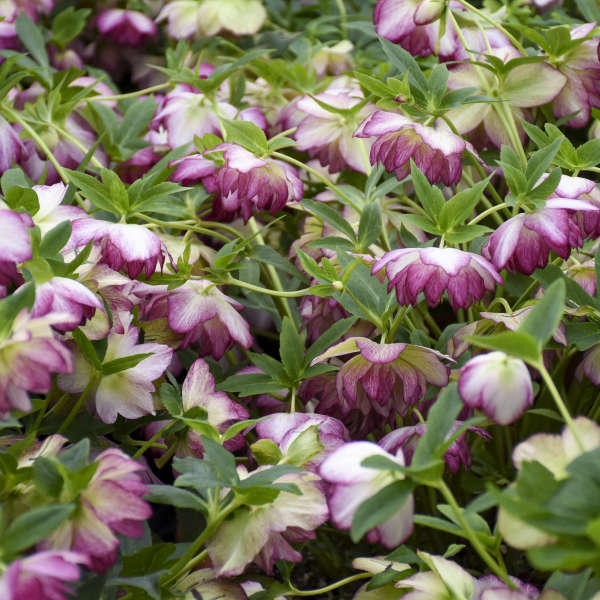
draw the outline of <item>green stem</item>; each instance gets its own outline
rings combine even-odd
[[[154,443],[158,440],[173,423],[170,421],[156,433],[143,444],[135,453],[132,458],[135,460],[139,459]]]
[[[147,88],[133,92],[110,96],[101,96],[99,95],[90,97],[83,100],[85,102],[96,102],[117,101],[125,99],[134,98],[144,95],[151,94],[151,93],[165,89],[171,86],[171,82],[165,82],[167,83],[160,84]]]
[[[278,291],[263,287],[254,285],[231,277],[225,282],[228,285],[233,285],[253,291],[264,294],[282,298],[293,298],[302,297],[310,294],[310,288],[305,288],[294,291]],[[287,315],[293,319],[291,312]]]
[[[322,182],[342,199],[347,204],[351,206],[358,214],[362,213],[360,209],[344,191],[342,190],[327,177],[318,171],[299,161],[285,154],[278,152],[273,152],[271,156],[287,162],[311,174]]]
[[[267,264],[266,269],[272,284],[277,293],[270,294],[282,298],[280,304],[283,311],[290,319],[294,324],[295,320],[290,305],[284,298],[289,297],[300,297],[287,294],[293,294],[298,292],[286,292],[283,287],[281,281],[277,272],[273,265]],[[259,245],[265,246],[266,245],[254,216],[248,222],[250,229]],[[273,291],[270,289],[269,293]]]
[[[484,211],[480,214],[475,217],[467,224],[468,226],[473,225],[479,222],[484,219],[488,216],[493,214],[509,206],[504,202],[496,206],[492,206]]]
[[[80,141],[67,130],[59,126],[52,122],[49,122],[48,125],[55,129],[57,132],[74,145],[85,155],[87,154],[90,149],[85,147]],[[104,168],[104,165],[92,155],[91,160],[92,164],[98,168]]]
[[[532,364],[540,373],[546,385],[552,396],[556,406],[564,421],[571,432],[582,453],[586,451],[586,450],[574,424],[573,420],[552,378],[546,369],[541,359],[538,363]]]
[[[97,384],[100,378],[98,374],[93,374],[90,378],[89,382],[67,416],[65,420],[59,428],[58,433],[61,434],[65,432],[71,424],[74,419],[79,412],[85,401],[90,393]]]
[[[178,222],[164,221],[150,217],[142,213],[134,213],[132,216],[139,219],[158,226],[160,227],[176,229],[184,231],[192,231],[214,237],[225,243],[232,241],[224,235],[207,228],[195,226],[191,224],[187,224],[184,222]]]
[[[343,39],[347,39],[347,14],[345,5],[344,0],[335,0],[338,10],[340,14],[340,26],[341,32]]]
[[[398,329],[407,310],[408,310],[408,306],[402,306],[396,314],[388,330],[387,338],[393,343],[397,329]]]
[[[440,480],[436,486],[452,509],[461,527],[464,531],[467,538],[473,547],[492,572],[496,575],[506,584],[512,589],[516,589],[515,584],[511,581],[509,576],[506,571],[502,569],[487,551],[481,542],[476,533],[465,518],[462,510],[456,500],[450,489],[443,480]]]
[[[343,579],[322,588],[310,590],[299,590],[292,587],[291,591],[287,591],[283,594],[286,596],[308,596],[324,594],[355,581],[373,577],[373,575],[367,572],[363,572]]]

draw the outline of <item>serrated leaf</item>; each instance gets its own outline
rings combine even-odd
[[[253,154],[260,156],[268,153],[268,144],[267,139],[262,129],[250,121],[221,119],[226,135],[226,141],[232,143],[237,143]]]

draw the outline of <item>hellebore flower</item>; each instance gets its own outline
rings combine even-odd
[[[52,313],[62,313],[69,314],[71,318],[55,324],[55,328],[60,332],[70,331],[81,325],[83,321],[92,317],[97,309],[104,311],[103,302],[91,291],[79,281],[68,278],[55,276],[48,281],[36,287],[36,297],[31,312],[31,317],[40,317]]]
[[[165,345],[153,343],[137,344],[138,336],[137,328],[129,325],[124,334],[110,333],[107,339],[107,346],[103,364],[130,356],[148,353],[152,355],[144,358],[133,367],[116,372],[99,376],[94,372],[88,362],[77,349],[74,354],[75,366],[72,374],[60,376],[58,382],[60,388],[70,393],[81,394],[93,378],[100,380],[91,391],[90,397],[94,399],[99,418],[106,423],[115,423],[118,413],[129,419],[138,418],[147,414],[155,414],[152,393],[156,390],[152,382],[163,374],[170,364],[173,352],[171,348]]]
[[[421,437],[427,430],[427,424],[424,423],[412,426],[407,426],[394,430],[383,437],[378,443],[383,449],[391,453],[395,452],[401,447],[407,465],[410,465],[415,450],[418,442]],[[458,472],[461,464],[467,469],[472,465],[472,458],[465,434],[464,432],[450,446],[444,455],[444,460],[452,473]],[[489,434],[484,430],[471,426],[470,430],[475,432],[483,438],[490,438]],[[453,435],[462,425],[463,421],[456,421],[447,437]]]
[[[583,127],[589,123],[591,107],[600,108],[600,77],[599,38],[595,37],[581,42],[570,49],[555,62],[556,66],[567,78],[566,85],[552,103],[553,113],[558,119],[577,112],[567,123],[570,127]],[[589,35],[596,27],[596,23],[586,23],[570,29],[570,36],[573,41],[582,39]]]
[[[469,360],[461,370],[458,385],[458,390],[462,400],[468,407],[481,409],[490,419],[499,424],[506,425],[515,422],[533,403],[533,389],[530,375],[526,365],[522,360],[510,357],[502,352],[496,351],[476,356]]]
[[[315,537],[314,530],[328,519],[329,514],[326,501],[321,489],[321,481],[315,474],[304,472],[287,474],[276,479],[274,483],[291,483],[297,485],[302,494],[298,495],[282,490],[272,502],[237,510],[232,517],[224,522],[217,530],[206,546],[211,561],[218,575],[227,577],[241,574],[249,563],[253,561],[269,574],[272,574],[275,561],[282,559],[294,562],[302,561],[302,555],[291,546],[289,542],[302,542]],[[248,475],[260,472],[264,468],[260,467]]]
[[[311,295],[302,297],[300,304],[300,315],[307,333],[307,342],[311,343],[315,341],[334,323],[349,316],[349,314],[336,299],[329,297],[327,298]]]
[[[32,250],[27,219],[12,210],[7,210],[0,208],[0,297],[6,296],[6,287],[12,282],[23,282],[22,278],[16,268],[17,264],[28,260],[32,258]]]
[[[580,381],[584,375],[595,385],[600,387],[600,344],[595,344],[585,352],[583,359],[576,369],[576,376]]]
[[[383,456],[404,467],[404,458],[400,449],[395,456],[372,443],[364,440],[343,445],[330,455],[321,465],[319,473],[324,480],[331,484],[327,493],[332,522],[340,529],[345,530],[350,529],[355,512],[362,503],[392,482],[404,479],[398,471],[391,472],[362,466],[362,461],[371,456]],[[388,548],[394,548],[410,536],[413,529],[413,498],[411,493],[398,512],[382,523],[369,531],[366,536],[369,542],[382,544]]]
[[[72,317],[67,314],[52,314],[44,317],[32,318],[24,308],[15,318],[7,332],[5,323],[1,323],[0,338],[0,417],[5,416],[13,408],[23,411],[30,411],[31,405],[27,391],[45,394],[50,390],[52,373],[69,373],[74,368],[71,353],[55,336],[51,326]]]
[[[496,229],[482,248],[481,253],[499,270],[505,268],[512,272],[517,271],[529,276],[537,267],[542,268],[547,265],[550,251],[554,251],[557,255],[566,260],[569,256],[572,248],[581,247],[584,241],[581,230],[573,218],[563,208],[544,208],[530,213],[522,213],[510,218]]]
[[[325,46],[318,51],[313,57],[312,62],[319,77],[323,76],[327,73],[334,75],[340,75],[345,71],[351,68],[351,57],[350,53],[354,49],[354,45],[348,40],[343,40],[332,46]]]
[[[79,564],[88,566],[89,560],[84,553],[62,550],[38,552],[29,556],[16,560],[9,565],[0,579],[0,597],[4,600],[66,600],[71,597],[71,591],[66,582],[78,581],[80,574]]]
[[[223,30],[228,31],[236,35],[251,35],[256,33],[262,26],[267,15],[262,3],[258,0],[199,0],[176,0],[166,4],[157,18],[157,22],[168,19],[167,31],[170,36],[180,38],[214,36]]]
[[[544,433],[536,434],[516,446],[513,451],[512,458],[514,466],[519,470],[524,462],[537,461],[552,473],[556,480],[561,480],[568,477],[567,467],[574,460],[582,454],[600,447],[600,426],[588,418],[578,417],[573,420],[573,426],[583,446],[582,450],[569,427],[565,426],[561,434],[550,434]],[[504,540],[511,546],[520,549],[524,549],[548,545],[553,543],[556,538],[550,534],[519,519],[500,506],[497,522],[499,531]]]
[[[466,148],[466,142],[460,137],[448,131],[441,130],[415,123],[402,115],[385,111],[378,110],[365,119],[354,133],[355,137],[378,137],[371,147],[370,160],[372,166],[380,162],[388,172],[393,172],[398,180],[404,179],[410,172],[410,157],[414,160],[415,164],[426,176],[431,183],[443,182],[447,185],[454,185],[460,180],[462,172],[461,155]]]
[[[461,135],[469,133],[481,125],[487,137],[496,148],[512,144],[507,130],[503,124],[505,108],[513,113],[522,141],[526,138],[523,129],[518,125],[519,119],[526,117],[523,109],[542,105],[552,101],[560,93],[566,82],[566,77],[556,69],[543,62],[518,65],[509,71],[502,81],[491,71],[466,63],[451,68],[447,86],[452,90],[468,87],[474,87],[483,95],[500,99],[505,102],[471,103],[448,111],[447,116]],[[514,48],[507,46],[502,48],[494,49],[489,53],[506,62],[520,56]]]
[[[257,424],[256,432],[260,438],[267,438],[273,440],[279,447],[283,455],[285,456],[295,440],[312,427],[316,427],[321,445],[320,451],[315,455],[311,455],[302,465],[311,470],[315,470],[331,453],[350,439],[347,429],[341,421],[331,417],[314,413],[310,414],[304,413],[275,413]]]
[[[0,174],[9,169],[15,164],[19,162],[21,155],[24,151],[23,143],[15,130],[10,123],[0,116]],[[4,23],[0,21],[0,26]]]
[[[453,309],[469,307],[476,301],[481,299],[486,290],[490,291],[494,289],[496,283],[502,284],[503,280],[489,261],[478,255],[451,248],[426,247],[400,249],[388,252],[376,261],[372,269],[374,275],[385,267],[388,280],[388,292],[395,286],[398,302],[402,305],[417,305],[419,292],[423,291],[429,306],[437,306],[444,291],[447,291],[449,301]]]
[[[227,102],[217,101],[216,108],[208,97],[200,92],[194,91],[183,86],[179,86],[164,97],[162,106],[154,120],[163,124],[166,131],[168,144],[171,149],[193,142],[194,136],[201,137],[208,133],[221,136],[219,118],[244,120],[253,122],[259,127],[264,128],[265,119],[260,110],[254,107],[240,111]]]
[[[331,173],[336,173],[347,167],[360,172],[366,173],[364,153],[369,150],[371,141],[355,140],[353,134],[358,124],[374,110],[374,106],[370,104],[364,105],[364,97],[360,88],[351,81],[339,77],[326,91],[315,96],[316,100],[309,97],[303,97],[296,104],[296,109],[304,117],[298,124],[294,137],[297,141],[296,149],[307,151],[311,158],[317,158],[322,166],[328,166]],[[327,110],[322,104],[332,106],[332,111]]]
[[[73,516],[61,525],[40,544],[44,548],[68,548],[89,555],[91,568],[97,572],[104,572],[116,561],[119,542],[115,532],[128,537],[139,538],[143,533],[143,524],[152,514],[150,505],[141,497],[149,491],[136,472],[145,468],[117,448],[111,448],[99,454],[95,461],[97,468],[87,486],[80,494],[79,505]]]
[[[224,143],[213,148],[211,152],[223,152],[225,163],[215,174],[214,184],[217,188],[211,217],[234,219],[241,216],[246,223],[255,211],[268,210],[272,215],[284,209],[287,203],[301,200],[303,193],[303,184],[294,168],[280,160],[259,158],[237,144]]]
[[[157,26],[148,16],[141,12],[131,10],[115,9],[109,9],[104,11],[98,16],[96,24],[99,31],[102,35],[117,43],[135,46],[141,45],[156,36],[157,32]]]
[[[206,421],[223,434],[227,428],[236,421],[244,420],[249,418],[249,413],[244,407],[230,399],[225,392],[216,391],[214,378],[209,369],[209,365],[203,359],[197,359],[190,367],[181,388],[182,405],[184,413],[195,407],[202,407],[206,412]],[[201,434],[189,428],[185,439],[177,442],[176,456],[180,457],[192,455],[202,457],[204,451],[201,439]],[[230,451],[239,450],[245,443],[244,437],[240,435],[225,442],[226,448]],[[168,421],[156,421],[146,427],[146,434],[150,437],[155,434],[166,425]]]
[[[165,246],[154,233],[142,225],[114,223],[90,218],[83,218],[74,220],[72,227],[72,234],[66,249],[71,250],[84,246],[93,240],[99,244],[101,249],[101,263],[107,264],[110,268],[116,271],[123,270],[129,277],[134,278],[143,272],[149,278],[155,271],[158,263],[163,267]]]
[[[333,357],[359,352],[359,354],[348,361],[341,367],[336,376],[336,387],[342,415],[347,414],[357,408],[365,417],[374,412],[380,416],[380,427],[387,423],[394,425],[396,414],[406,415],[410,408],[423,398],[427,390],[427,383],[443,388],[448,382],[449,369],[439,360],[445,356],[432,349],[404,343],[380,344],[363,337],[352,337],[333,346],[314,360],[313,364],[322,362]]]
[[[253,339],[250,333],[248,324],[238,312],[242,307],[238,302],[226,296],[209,280],[188,280],[185,284],[172,290],[157,290],[154,298],[148,303],[144,317],[148,321],[167,317],[169,327],[173,332],[184,335],[180,348],[184,348],[197,341],[201,341],[199,356],[210,355],[219,360],[234,341],[246,348],[251,347]]]
[[[414,590],[401,597],[407,600],[472,600],[475,589],[476,580],[466,571],[456,563],[441,556],[433,555],[423,552],[418,552],[419,557],[424,561],[431,570],[427,572],[419,572],[396,583],[395,587],[403,589],[410,588]]]
[[[472,600],[537,600],[543,598],[545,594],[540,595],[539,590],[534,586],[523,582],[517,578],[511,576],[510,579],[516,588],[512,590],[500,579],[494,575],[487,575],[475,581],[475,591]],[[557,595],[551,594],[547,600],[561,600],[563,596],[555,593]]]
[[[67,189],[67,187],[64,183],[60,182],[53,185],[37,185],[32,188],[37,194],[39,205],[39,209],[32,218],[33,223],[40,228],[42,236],[55,226],[66,220],[74,221],[76,219],[87,217],[87,212],[78,206],[64,205],[61,204]]]

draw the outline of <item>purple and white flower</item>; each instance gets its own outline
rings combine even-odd
[[[0,579],[0,597],[4,600],[67,600],[71,595],[71,591],[67,583],[77,581],[80,577],[80,565],[89,565],[89,559],[85,553],[63,550],[49,550],[38,552],[29,556],[18,559],[8,565]]]
[[[213,148],[211,152],[222,151],[225,163],[216,173],[214,178],[215,194],[211,218],[220,220],[225,218],[230,220],[241,217],[247,222],[254,212],[266,210],[274,214],[285,208],[288,202],[296,202],[301,200],[303,193],[303,184],[294,168],[280,160],[259,158],[239,145],[224,143]]]
[[[153,343],[137,344],[138,336],[138,328],[129,325],[124,334],[110,333],[107,338],[107,346],[103,364],[123,358],[136,355],[150,353],[151,355],[143,359],[132,368],[101,376],[89,396],[93,399],[99,418],[106,423],[114,423],[119,414],[131,420],[149,414],[154,414],[154,404],[152,394],[155,390],[153,382],[163,374],[171,362],[173,351],[169,346]],[[75,394],[81,394],[92,379],[97,377],[91,366],[79,351],[75,350],[74,356],[75,366],[72,374],[60,376],[58,382],[62,390]]]
[[[499,424],[506,425],[515,422],[533,403],[533,389],[530,375],[526,365],[522,360],[511,357],[500,351],[495,351],[477,356],[469,360],[461,370],[458,385],[459,393],[463,401],[468,407],[481,409],[490,419]]]
[[[319,439],[322,446],[318,453],[307,457],[301,465],[310,470],[316,470],[326,457],[350,439],[347,429],[341,421],[331,417],[314,413],[310,414],[304,413],[277,413],[258,423],[255,430],[260,438],[267,438],[273,440],[279,447],[284,457],[296,439],[312,427],[316,427]]]
[[[373,264],[372,275],[377,273],[385,267],[388,280],[388,291],[395,287],[398,301],[401,305],[417,305],[419,292],[423,291],[429,306],[436,306],[440,301],[443,292],[447,291],[449,301],[453,309],[466,308],[482,298],[485,291],[493,290],[496,283],[502,284],[503,280],[490,262],[478,255],[451,248],[426,247],[398,249],[385,254]]]
[[[43,236],[55,226],[66,220],[74,221],[76,219],[87,217],[87,213],[79,206],[67,205],[63,205],[62,203],[67,187],[64,183],[60,182],[53,185],[37,185],[32,188],[37,194],[39,205],[39,209],[32,218],[32,223],[39,227],[42,235]]]
[[[225,295],[210,280],[188,280],[184,285],[172,290],[157,289],[152,300],[147,304],[144,319],[150,321],[157,319],[166,318],[170,329],[174,332],[183,336],[180,347],[184,348],[193,343],[201,340],[200,356],[210,355],[219,360],[234,341],[246,348],[251,347],[253,340],[248,324],[238,312],[242,307],[239,303]]]
[[[236,511],[233,516],[222,524],[207,544],[208,554],[218,575],[227,577],[240,574],[252,560],[269,574],[273,574],[274,562],[281,559],[293,562],[302,561],[302,555],[290,545],[290,542],[302,542],[315,537],[314,530],[326,521],[329,515],[326,501],[322,491],[322,482],[315,474],[304,472],[287,474],[276,479],[274,483],[292,483],[298,486],[302,494],[298,495],[285,491],[280,491],[277,497],[272,502]],[[248,475],[260,472],[264,467],[260,467]],[[243,477],[243,468],[238,468],[238,473]]]
[[[15,164],[19,162],[21,155],[24,151],[24,146],[16,131],[10,123],[0,116],[0,174],[9,169]],[[0,25],[4,25],[4,22],[0,22]],[[1,35],[1,26],[0,28],[0,37]]]
[[[71,353],[55,336],[52,326],[72,317],[67,314],[52,314],[44,317],[32,318],[24,308],[16,317],[9,331],[0,340],[0,417],[5,416],[12,409],[27,411],[31,410],[31,404],[27,391],[46,394],[50,390],[53,373],[69,373],[74,369]]]
[[[106,264],[116,271],[123,270],[129,277],[134,278],[143,272],[148,278],[154,273],[158,264],[163,266],[165,257],[163,253],[165,250],[164,245],[154,233],[142,225],[115,223],[97,219],[87,218],[74,220],[72,227],[72,235],[66,248],[72,250],[86,245],[92,240],[99,244],[101,251],[101,258],[100,262]]]
[[[133,46],[138,46],[148,41],[156,36],[157,32],[157,25],[146,15],[138,11],[112,8],[104,11],[98,16],[96,24],[99,31],[102,35],[117,43]]]
[[[460,180],[462,172],[461,156],[466,147],[466,142],[460,137],[448,131],[437,129],[416,123],[401,114],[378,110],[365,119],[354,133],[355,137],[377,137],[371,148],[370,157],[371,164],[381,163],[389,173],[393,171],[398,180],[404,179],[410,172],[410,157],[414,160],[415,164],[426,176],[431,183],[443,182],[447,185],[453,185]]]
[[[363,460],[371,456],[383,456],[401,466],[405,465],[402,451],[398,450],[397,455],[392,455],[373,443],[365,441],[347,443],[339,448],[322,463],[319,472],[322,478],[330,484],[327,494],[331,520],[340,529],[345,530],[350,529],[355,512],[361,504],[392,482],[404,478],[398,471],[391,472],[362,466]],[[394,548],[410,536],[413,529],[413,499],[411,494],[402,507],[391,517],[368,532],[366,537],[370,543],[380,543],[389,548]]]
[[[339,78],[324,92],[316,95],[314,99],[307,96],[302,98],[296,103],[295,108],[299,114],[295,115],[294,120],[304,117],[299,122],[294,137],[297,141],[297,149],[307,151],[311,158],[317,158],[322,166],[328,166],[330,173],[336,173],[347,167],[363,173],[368,172],[364,157],[370,148],[371,140],[356,140],[353,135],[359,123],[375,109],[371,104],[364,105],[364,97],[359,87],[352,81],[345,78]],[[332,110],[328,110],[323,104],[331,106]],[[348,112],[342,115],[340,109]]]
[[[404,343],[380,344],[363,337],[352,337],[333,346],[314,360],[313,364],[320,363],[335,357],[357,352],[360,353],[343,364],[336,376],[336,385],[341,419],[358,409],[363,415],[363,428],[369,424],[368,416],[376,414],[379,428],[384,424],[394,425],[397,414],[406,415],[410,408],[423,398],[429,384],[442,387],[448,383],[449,369],[439,360],[445,356],[432,349]]]
[[[141,537],[143,533],[143,524],[150,516],[152,512],[149,504],[141,498],[149,491],[138,474],[144,467],[116,448],[111,448],[99,454],[95,461],[98,466],[85,490],[81,492],[79,499],[80,505],[73,517],[62,524],[39,545],[46,549],[71,549],[89,556],[91,568],[97,572],[104,572],[116,561],[119,542],[116,533],[135,538]]]

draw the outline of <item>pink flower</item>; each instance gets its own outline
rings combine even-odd
[[[105,310],[102,301],[84,285],[73,279],[62,277],[54,277],[36,288],[36,298],[31,313],[31,317],[37,317],[52,313],[64,313],[69,314],[71,318],[55,325],[56,330],[63,332],[72,330],[94,315],[96,309]]]
[[[163,267],[165,247],[160,240],[152,231],[141,225],[116,223],[88,218],[74,220],[72,227],[72,234],[66,249],[73,249],[84,246],[92,240],[99,243],[102,255],[100,262],[106,264],[116,271],[122,270],[133,279],[143,272],[149,278],[155,270],[158,263]]]
[[[237,144],[224,143],[215,147],[211,152],[223,151],[225,163],[217,172],[214,179],[216,190],[211,218],[220,220],[241,217],[247,222],[255,211],[267,210],[273,215],[286,207],[287,203],[301,200],[303,193],[303,185],[294,168],[279,160],[259,158]]]
[[[5,416],[12,408],[26,412],[31,409],[31,404],[27,391],[45,394],[50,390],[52,373],[70,373],[73,368],[71,353],[55,336],[51,326],[62,321],[71,315],[55,314],[33,319],[24,308],[8,327],[8,332],[5,328],[8,324],[2,322],[3,334],[0,340],[0,417]]]
[[[359,410],[365,419],[360,430],[364,433],[369,421],[367,416],[375,416],[377,428],[381,428],[385,424],[393,425],[397,414],[406,415],[409,409],[425,396],[428,383],[443,388],[448,382],[449,369],[439,360],[445,356],[426,347],[402,343],[380,344],[363,337],[352,337],[333,346],[314,360],[313,363],[320,363],[330,358],[358,352],[359,354],[345,363],[338,372],[336,378],[337,395],[342,419],[354,410]]]
[[[209,365],[203,359],[197,359],[191,366],[182,386],[182,399],[183,411],[186,412],[195,407],[202,407],[207,413],[207,422],[222,433],[235,422],[249,418],[249,413],[244,407],[230,399],[225,392],[216,392],[214,378],[209,369]],[[184,439],[178,439],[177,444],[176,456],[192,455],[202,457],[204,452],[200,433],[190,429]],[[232,452],[239,449],[245,445],[245,439],[240,434],[229,440],[224,444],[227,449]],[[155,421],[146,428],[146,434],[150,437],[159,431],[166,425],[168,421]]]
[[[459,182],[462,173],[461,156],[466,147],[466,142],[460,137],[448,131],[439,130],[416,123],[401,115],[385,111],[376,111],[361,123],[354,135],[358,137],[377,137],[371,149],[370,158],[371,164],[382,163],[388,172],[394,172],[398,180],[404,179],[410,172],[410,157],[414,160],[415,164],[426,176],[431,183],[444,182],[447,186]]]
[[[259,438],[267,438],[273,440],[279,447],[284,457],[297,438],[312,427],[316,427],[319,439],[323,448],[315,455],[310,456],[306,462],[302,463],[305,468],[315,470],[332,452],[350,439],[347,429],[341,421],[331,417],[314,413],[310,414],[304,413],[279,413],[270,416],[256,425],[256,432]]]
[[[52,551],[52,550],[38,552],[27,557],[16,560],[10,564],[0,579],[0,597],[4,600],[65,600],[72,595],[66,583],[79,580],[80,570],[78,564],[89,565],[89,558],[84,553],[62,550]]]
[[[5,210],[0,208],[0,293],[0,297],[6,296],[6,287],[12,282],[18,282],[23,280],[16,269],[16,265],[32,258],[32,251],[28,225],[27,220],[17,213],[11,210]]]
[[[307,333],[307,342],[312,343],[334,323],[350,315],[333,297],[326,298],[310,295],[302,298],[300,302],[300,314]]]
[[[358,124],[373,111],[374,106],[370,104],[351,110],[364,102],[363,94],[359,87],[343,78],[339,78],[324,92],[316,95],[315,98],[326,105],[330,105],[334,110],[329,111],[310,97],[303,97],[295,104],[299,114],[294,116],[294,120],[304,117],[299,123],[294,136],[298,143],[296,149],[306,150],[311,158],[317,158],[322,166],[328,166],[330,172],[335,173],[347,167],[365,174],[367,169],[363,155],[370,149],[370,141],[364,142],[353,138],[353,134]],[[342,109],[349,112],[341,114],[334,109]]]
[[[253,339],[250,333],[248,324],[238,312],[242,307],[239,303],[223,294],[213,283],[207,280],[189,280],[183,285],[172,290],[160,289],[155,292],[154,297],[147,305],[144,319],[150,320],[167,317],[169,327],[176,333],[184,335],[180,347],[184,348],[193,343],[201,340],[200,356],[210,355],[219,360],[234,340],[247,349],[251,346]]]
[[[0,174],[9,169],[12,168],[13,164],[18,163],[24,150],[23,144],[13,126],[0,116]],[[0,26],[5,24],[0,21]],[[2,46],[0,37],[0,48]],[[0,36],[2,28],[0,28]]]
[[[274,562],[281,559],[293,562],[302,561],[302,555],[290,545],[290,542],[302,542],[315,537],[314,530],[328,519],[329,514],[320,479],[311,472],[288,473],[276,479],[274,483],[292,483],[299,487],[301,496],[285,491],[280,491],[278,495],[272,502],[238,510],[219,527],[206,546],[210,559],[218,575],[227,577],[240,574],[252,560],[269,574],[273,574]],[[267,467],[260,467],[249,475],[257,473]],[[242,478],[244,474],[241,468],[237,470]]]
[[[355,512],[362,503],[392,482],[404,478],[397,472],[384,471],[362,466],[362,461],[371,456],[383,456],[401,466],[405,465],[401,449],[394,456],[373,443],[365,441],[347,443],[340,447],[323,462],[319,470],[321,477],[331,484],[327,493],[332,522],[340,529],[345,530],[350,529]],[[367,540],[372,543],[380,543],[389,548],[394,548],[408,538],[413,529],[413,499],[411,494],[396,514],[367,533]]]
[[[501,425],[505,425],[515,422],[533,403],[533,389],[530,375],[526,365],[522,360],[510,357],[502,352],[497,351],[479,355],[469,360],[461,370],[458,385],[458,390],[462,400],[468,407],[481,409],[491,420]]]
[[[479,255],[450,248],[427,247],[398,249],[384,254],[373,266],[371,273],[375,274],[385,267],[389,291],[395,286],[398,302],[402,305],[417,305],[419,292],[423,291],[430,307],[438,304],[444,291],[447,291],[449,301],[453,309],[469,307],[476,301],[481,299],[486,290],[490,291],[494,289],[496,283],[503,284],[502,279],[491,264]]]
[[[563,259],[568,259],[572,248],[581,247],[583,243],[582,231],[564,208],[545,208],[534,212],[519,214],[509,219],[496,229],[482,248],[482,255],[493,263],[498,270],[505,268],[513,272],[517,271],[529,276],[537,267],[544,268],[548,262],[550,251],[554,252]]]
[[[97,24],[98,29],[102,35],[120,44],[125,44],[133,46],[141,45],[156,36],[157,32],[157,28],[154,22],[146,15],[138,11],[118,9],[111,9],[103,11],[98,17]]]
[[[61,525],[40,545],[45,548],[68,548],[89,555],[92,570],[102,573],[116,561],[119,542],[115,532],[128,537],[139,538],[143,533],[143,524],[150,516],[152,511],[149,504],[141,498],[149,491],[136,472],[145,469],[117,448],[111,448],[99,454],[95,462],[98,466],[88,485],[79,497],[79,508],[73,517]]]
[[[32,218],[32,223],[39,227],[42,235],[43,236],[55,226],[66,220],[74,221],[76,219],[87,217],[87,213],[83,209],[78,206],[66,205],[61,204],[67,189],[67,187],[64,183],[60,182],[53,185],[37,185],[32,188],[36,193],[39,204],[39,209]]]
[[[129,325],[124,334],[110,333],[107,339],[107,346],[103,364],[122,358],[139,354],[151,353],[152,355],[143,359],[134,367],[102,376],[89,396],[94,400],[98,416],[106,423],[114,423],[119,413],[126,418],[133,419],[149,414],[154,414],[154,406],[152,394],[155,390],[153,382],[163,374],[171,362],[173,350],[165,345],[153,343],[137,344],[138,336],[137,328]],[[78,350],[74,354],[75,366],[72,374],[59,376],[59,386],[65,391],[76,394],[81,394],[92,378],[96,376],[88,362]]]
[[[553,113],[558,119],[573,113],[578,113],[566,123],[572,127],[583,127],[589,123],[591,107],[600,108],[600,74],[599,39],[596,37],[582,42],[561,56],[556,66],[567,78],[566,85],[552,103]],[[587,23],[571,28],[570,35],[572,40],[582,39],[591,33],[596,27],[596,23]]]

